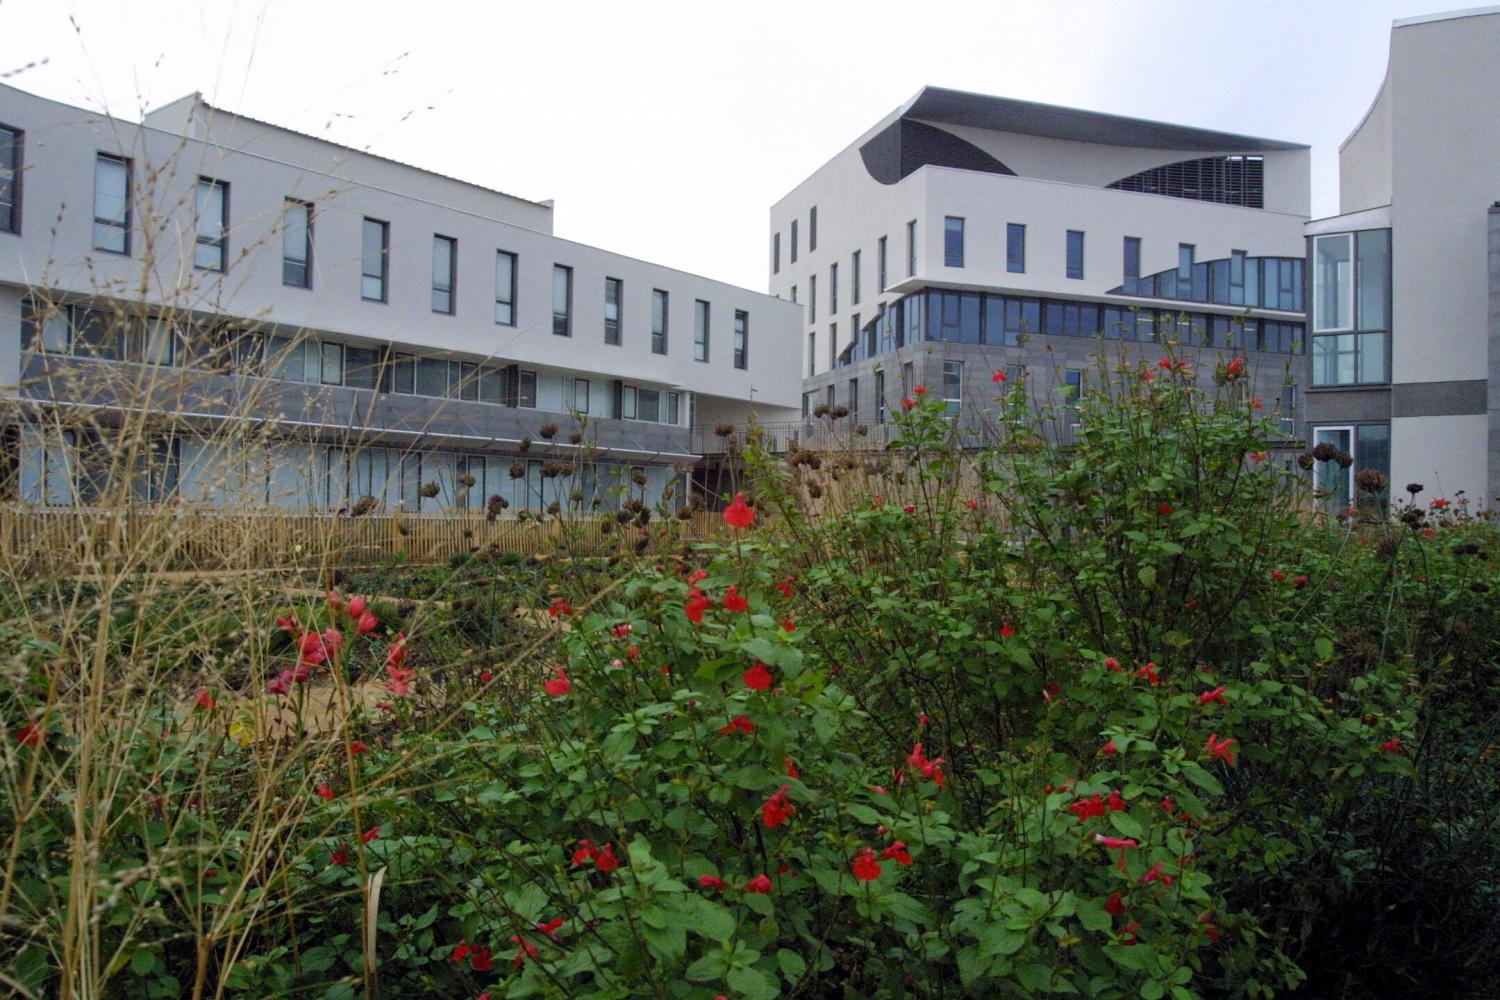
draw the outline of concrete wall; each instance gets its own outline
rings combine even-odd
[[[1392,101],[1390,97],[1390,79],[1388,75],[1367,115],[1340,147],[1340,215],[1391,204],[1392,196]]]

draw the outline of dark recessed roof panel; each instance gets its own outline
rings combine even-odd
[[[1176,150],[1220,150],[1236,152],[1307,149],[1305,145],[1044,104],[926,86],[902,112],[901,117],[1053,138],[1110,145]]]
[[[895,184],[923,166],[932,165],[1014,176],[1014,171],[986,152],[963,139],[935,127],[901,118],[873,137],[860,148],[862,159],[871,176],[884,185]]]

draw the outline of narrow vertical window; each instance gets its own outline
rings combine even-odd
[[[798,221],[794,218],[790,224],[790,263],[796,263],[798,259]]]
[[[887,237],[883,236],[878,239],[878,290],[883,292],[888,288],[887,272]]]
[[[605,282],[604,326],[604,340],[607,345],[617,346],[621,345],[621,314],[623,294],[623,284],[621,279],[606,277]]]
[[[810,377],[816,375],[816,331],[810,331],[808,337],[807,356],[808,354],[807,375]]]
[[[431,307],[433,312],[442,314],[453,315],[455,311],[455,298],[457,243],[456,239],[440,235],[434,235],[432,261],[432,274]]]
[[[1191,283],[1192,279],[1195,253],[1195,245],[1180,242],[1177,272],[1177,279],[1179,283]]]
[[[964,219],[960,217],[946,216],[945,220],[944,243],[944,262],[946,267],[959,268],[964,267]]]
[[[1008,223],[1007,228],[1007,273],[1024,273],[1026,266],[1026,228],[1024,224]]]
[[[836,323],[830,325],[829,334],[829,371],[837,366],[837,356],[838,328]],[[829,390],[832,391],[832,385]]]
[[[859,383],[857,378],[850,378],[848,382],[847,408],[851,422],[857,421],[859,411],[858,404],[858,387]]]
[[[773,273],[780,273],[781,265],[781,237],[780,232],[773,233],[772,254]]]
[[[131,215],[130,183],[131,165],[129,160],[101,153],[97,155],[94,194],[94,213],[93,244],[95,248],[109,252],[128,255],[131,251],[130,239]]]
[[[517,256],[513,253],[501,250],[497,252],[495,270],[495,321],[497,325],[516,326],[516,311],[515,307],[517,274]]]
[[[571,336],[571,315],[573,270],[570,266],[554,265],[553,284],[553,334],[559,336]]]
[[[0,232],[20,234],[20,201],[22,177],[22,148],[23,134],[18,130],[0,124]]]
[[[916,270],[917,251],[916,240],[916,231],[917,225],[916,220],[912,220],[907,223],[906,231],[907,243],[907,277],[914,277]]]
[[[694,336],[694,359],[699,362],[709,362],[710,303],[704,300],[695,300]]]
[[[1084,275],[1084,235],[1083,231],[1068,230],[1066,236],[1066,277],[1070,279],[1082,279]]]
[[[733,357],[734,368],[743,370],[748,368],[748,349],[749,321],[748,312],[741,310],[736,310],[734,314]]]
[[[809,252],[815,251],[817,244],[817,206],[810,207],[809,218]]]
[[[876,411],[875,423],[883,425],[886,421],[887,408],[885,394],[885,375],[883,371],[877,370],[874,375],[874,388]]]
[[[1123,240],[1123,282],[1125,293],[1135,293],[1137,288],[1137,281],[1140,276],[1140,263],[1141,241],[1138,237],[1125,236]]]
[[[852,253],[851,260],[851,304],[856,305],[860,304],[861,296],[861,252],[857,250]]]
[[[810,275],[808,281],[808,322],[815,322],[817,318],[817,314],[816,275]]]
[[[228,194],[228,183],[205,178],[199,178],[195,192],[196,230],[193,262],[196,269],[224,272],[227,262]]]
[[[828,290],[829,300],[829,313],[830,317],[836,315],[838,311],[838,263],[831,263],[829,273],[829,286]]]
[[[1352,237],[1349,233],[1330,236],[1319,236],[1314,242],[1314,331],[1339,331],[1353,329],[1353,291],[1354,281]]]
[[[363,221],[361,249],[362,271],[361,294],[364,300],[383,303],[387,301],[389,254],[389,222],[365,217]]]
[[[667,291],[653,288],[652,297],[652,316],[651,347],[652,353],[663,355],[668,354],[668,326],[669,322],[668,309],[669,304]]]
[[[283,258],[283,284],[291,287],[312,288],[311,273],[313,221],[313,205],[307,202],[288,198],[284,202],[282,226]]]
[[[949,418],[956,418],[960,415],[963,375],[963,363],[959,361],[943,361],[942,378],[943,398]]]

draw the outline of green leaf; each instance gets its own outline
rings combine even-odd
[[[728,968],[728,954],[720,949],[706,954],[692,963],[686,971],[686,975],[689,980],[696,982],[706,982],[716,980],[722,977]]]
[[[1111,826],[1125,837],[1140,840],[1144,838],[1144,829],[1140,823],[1127,812],[1113,812],[1108,815]]]
[[[1001,924],[989,924],[979,936],[978,954],[982,957],[990,957],[996,955],[1011,955],[1020,950],[1026,942],[1027,933],[1017,930],[1012,930]]]
[[[309,973],[319,973],[324,972],[333,967],[337,960],[336,952],[332,948],[325,946],[316,946],[302,953],[301,962],[302,971]]]
[[[130,968],[132,973],[137,976],[143,976],[151,972],[157,966],[157,957],[149,948],[138,948],[132,954],[130,960]]]
[[[1151,566],[1143,566],[1138,570],[1137,577],[1144,588],[1151,588],[1155,586],[1157,578],[1156,569]]]
[[[777,962],[782,973],[789,983],[795,983],[805,974],[807,967],[805,960],[798,953],[782,948],[777,953]]]
[[[687,897],[694,902],[684,907],[684,915],[691,919],[686,928],[704,939],[720,942],[726,941],[733,937],[737,925],[731,913],[723,906],[701,897]]]
[[[762,973],[753,967],[744,966],[731,969],[726,978],[730,988],[752,1000],[770,1000],[780,992],[778,987]]]

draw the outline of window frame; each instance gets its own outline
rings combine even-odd
[[[817,242],[817,206],[810,206],[809,215],[809,223],[808,232],[809,238],[808,252],[811,253],[816,250]]]
[[[965,227],[965,217],[948,215],[944,219],[944,267],[962,269],[965,265],[964,231]],[[956,251],[954,243],[956,233]]]
[[[552,332],[554,336],[572,337],[574,269],[570,266],[554,263],[552,286]]]
[[[877,242],[878,248],[878,292],[884,293],[888,288],[888,236],[880,236]]]
[[[1006,234],[1007,243],[1006,248],[1006,272],[1024,274],[1026,269],[1026,224],[1008,223]]]
[[[514,327],[517,325],[517,303],[518,253],[497,248],[495,262],[495,325]],[[503,299],[500,278],[500,268],[503,260],[509,263],[509,280],[505,289]],[[502,307],[508,310],[509,319],[501,319],[500,311]]]
[[[204,176],[198,176],[195,187],[195,236],[193,256],[193,269],[218,273],[226,273],[228,264],[228,242],[230,203],[230,182]],[[204,234],[204,190],[219,192],[218,235]],[[217,266],[199,263],[199,252],[206,248],[215,251],[217,255]]]
[[[314,203],[284,195],[282,222],[282,286],[309,289],[313,288],[313,249]],[[287,257],[287,217],[288,211],[295,208],[305,212],[305,221],[302,227],[304,260]],[[302,279],[300,283],[288,280],[288,266],[302,268]]]
[[[708,363],[710,359],[711,313],[711,303],[707,300],[695,299],[694,340],[694,360],[703,363]]]
[[[1355,254],[1355,233],[1351,231],[1341,233],[1313,236],[1313,265],[1312,272],[1313,300],[1311,334],[1354,332],[1356,327],[1355,312],[1356,259]],[[1323,243],[1342,240],[1347,248],[1348,279],[1342,291],[1344,302],[1343,312],[1348,322],[1343,325],[1325,325],[1322,304],[1319,258],[1319,248]]]
[[[913,278],[916,274],[917,250],[916,244],[917,234],[917,219],[912,219],[907,222],[906,230],[907,234],[907,278]]]
[[[433,313],[452,316],[456,315],[457,293],[456,295],[458,242],[457,238],[435,233],[433,239],[431,305]],[[448,257],[447,273],[444,277],[447,286],[439,285],[438,250],[440,245],[446,245]],[[446,309],[439,306],[438,295],[446,295],[447,301]]]
[[[670,300],[668,291],[653,287],[652,294],[652,303],[651,354],[665,356],[669,354]],[[658,303],[661,307],[658,313]]]
[[[735,325],[733,335],[734,339],[732,347],[733,353],[733,366],[738,370],[748,370],[749,320],[748,310],[734,310]]]
[[[1067,229],[1065,240],[1065,270],[1066,278],[1070,280],[1085,280],[1085,231],[1079,230]],[[1076,239],[1076,266],[1075,263],[1075,237]]]
[[[362,218],[361,233],[361,301],[388,304],[389,300],[390,244],[390,221],[366,216]],[[380,237],[379,264],[380,270],[378,275],[369,272],[365,241],[369,228],[372,224],[378,227]],[[379,297],[373,297],[367,293],[367,282],[373,280],[379,281]]]
[[[851,252],[851,305],[859,305],[861,297],[861,251],[857,249]]]
[[[25,131],[0,121],[0,133],[7,133],[11,138],[0,142],[0,149],[10,149],[10,162],[8,166],[0,162],[0,178],[9,184],[10,196],[7,213],[8,217],[0,216],[0,233],[20,236],[22,224],[22,199],[24,168],[24,145]]]
[[[609,346],[622,346],[624,283],[623,279],[605,276],[604,310],[604,343]],[[609,313],[613,305],[615,314],[612,320]],[[612,290],[614,294],[613,303],[611,299]]]
[[[132,255],[133,177],[133,163],[131,158],[96,150],[96,165],[93,196],[93,248],[100,251],[127,257]],[[100,180],[100,166],[107,163],[120,166],[123,170],[124,191],[123,196],[123,219],[104,219],[99,216]],[[100,226],[120,233],[122,248],[118,249],[100,243]]]
[[[830,262],[829,271],[828,294],[829,302],[828,315],[833,318],[838,312],[838,272],[839,266],[838,261]]]

